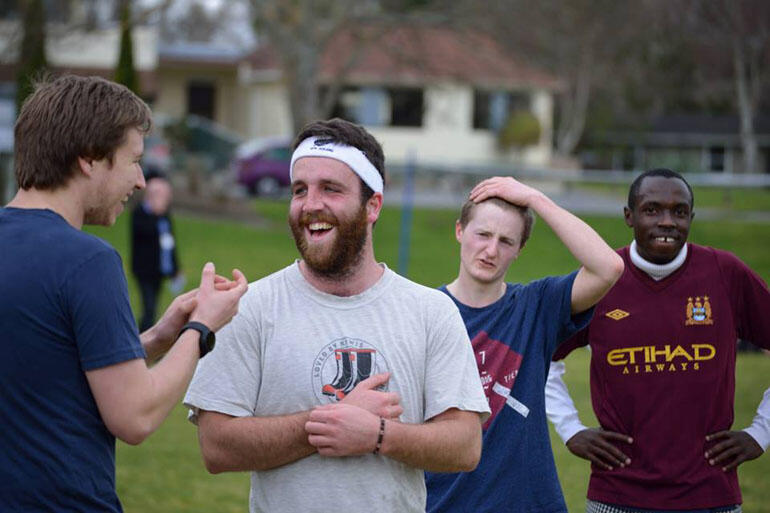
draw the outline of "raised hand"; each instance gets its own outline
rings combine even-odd
[[[624,467],[631,464],[631,459],[618,449],[613,442],[633,443],[633,439],[627,435],[598,428],[590,428],[578,432],[571,438],[566,443],[568,449],[574,454],[608,470]]]
[[[237,312],[239,301],[248,288],[248,283],[242,272],[237,269],[232,270],[234,285],[225,283],[216,278],[214,263],[208,262],[202,269],[201,282],[196,295],[197,305],[189,317],[191,321],[201,322],[213,331],[217,331],[229,322]]]
[[[723,471],[727,472],[735,468],[743,462],[755,459],[762,455],[763,451],[761,447],[752,436],[743,431],[731,431],[727,430],[707,435],[706,440],[711,441],[719,440],[720,441],[705,453],[706,458],[712,466],[720,465]]]
[[[347,394],[341,403],[356,406],[378,416],[391,419],[396,419],[403,413],[403,409],[400,403],[400,396],[394,392],[385,392],[376,389],[387,383],[390,377],[390,373],[381,373],[370,377],[358,383],[351,392]]]
[[[529,207],[533,198],[543,196],[541,192],[518,181],[511,177],[494,177],[485,180],[476,185],[469,195],[469,199],[477,203],[485,200],[491,197],[498,197],[510,203],[524,207]]]

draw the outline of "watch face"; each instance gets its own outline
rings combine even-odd
[[[214,332],[210,331],[209,331],[206,337],[205,342],[206,345],[209,351],[214,348],[215,342],[215,336]]]

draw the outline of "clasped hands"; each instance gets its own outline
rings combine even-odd
[[[403,411],[400,401],[400,396],[396,393],[377,390],[377,388],[387,383],[390,377],[390,373],[382,373],[370,377],[362,381],[338,403],[319,406],[313,409],[305,426],[309,443],[315,447],[321,456],[335,457],[359,455],[373,452],[378,438],[381,417],[387,420],[398,420]],[[387,429],[383,439],[383,446],[388,440]]]

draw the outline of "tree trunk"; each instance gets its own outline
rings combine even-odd
[[[317,49],[301,44],[292,51],[290,56],[284,55],[283,67],[288,89],[293,128],[293,133],[297,133],[308,123],[318,118],[318,66],[319,57]]]
[[[561,119],[557,130],[556,153],[561,157],[568,157],[572,155],[580,140],[584,131],[592,78],[592,57],[590,52],[584,52],[581,58],[581,64],[577,70],[574,90],[567,91],[562,97],[560,103],[562,107]]]
[[[22,19],[23,33],[18,61],[16,81],[17,86],[16,97],[17,116],[26,97],[33,92],[35,80],[39,79],[41,74],[47,67],[45,47],[46,35],[45,28],[45,13],[42,0],[26,0],[20,3],[22,10]]]
[[[756,171],[757,154],[758,150],[756,136],[753,125],[754,109],[754,102],[751,94],[746,59],[742,46],[738,37],[733,37],[733,59],[740,125],[740,136],[743,155],[743,172],[752,173]]]

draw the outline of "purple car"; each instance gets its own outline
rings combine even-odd
[[[264,139],[245,143],[236,151],[235,168],[237,175],[237,182],[245,187],[250,194],[262,196],[274,196],[279,194],[281,189],[290,185],[289,170],[291,156],[290,141],[285,139]]]

